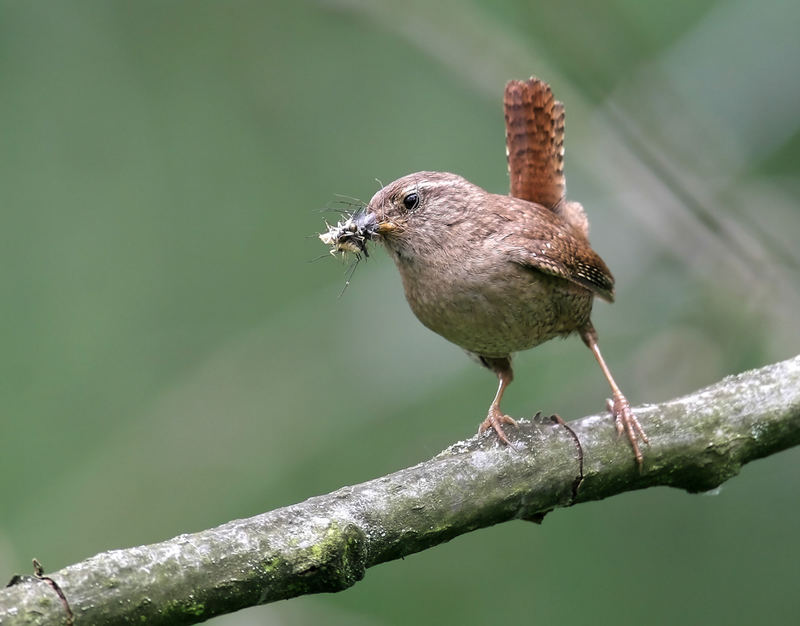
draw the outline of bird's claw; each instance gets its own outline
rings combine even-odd
[[[502,424],[510,424],[516,427],[517,423],[513,418],[500,412],[499,408],[492,406],[485,420],[479,425],[478,434],[481,434],[490,428],[494,429],[499,439],[507,445],[511,446],[512,444],[503,431]]]
[[[625,432],[632,446],[637,463],[640,469],[643,467],[643,456],[639,444],[640,439],[644,444],[649,444],[649,440],[641,425],[631,409],[628,400],[621,394],[614,394],[613,399],[607,399],[607,409],[614,416],[616,429],[619,437]]]

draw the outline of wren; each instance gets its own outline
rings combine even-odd
[[[454,173],[423,171],[404,176],[377,191],[366,207],[319,237],[336,251],[364,253],[368,241],[380,241],[391,255],[401,275],[407,301],[415,315],[425,326],[472,354],[498,377],[499,385],[479,432],[492,428],[503,443],[510,444],[502,425],[517,423],[499,409],[503,393],[513,378],[511,354],[537,346],[552,338],[577,333],[593,353],[612,389],[612,399],[607,402],[619,433],[626,432],[639,467],[644,462],[639,443],[649,441],[599,351],[596,332],[590,319],[594,297],[614,301],[614,278],[604,262],[588,244],[588,220],[580,203],[566,201],[563,167],[564,110],[545,82],[532,78],[528,81],[510,81],[505,89],[506,137],[511,195],[491,194]]]

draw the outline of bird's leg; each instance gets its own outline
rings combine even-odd
[[[649,445],[649,441],[642,427],[632,411],[627,400],[616,383],[599,349],[596,332],[592,325],[589,324],[581,330],[581,337],[594,355],[600,366],[612,390],[612,399],[607,399],[607,408],[615,419],[615,424],[619,436],[624,431],[632,446],[637,463],[641,470],[643,463],[643,456],[639,446],[639,439]]]
[[[493,428],[502,442],[510,446],[511,443],[503,431],[502,424],[510,424],[517,426],[516,421],[508,415],[504,415],[500,409],[500,403],[504,392],[506,388],[513,380],[513,372],[509,358],[495,358],[481,357],[482,363],[491,369],[497,374],[499,382],[496,394],[489,408],[488,414],[485,420],[479,426],[478,433],[480,434],[489,428]]]

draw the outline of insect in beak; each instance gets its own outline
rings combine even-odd
[[[368,256],[366,243],[382,233],[381,229],[384,225],[378,224],[374,214],[361,211],[353,214],[333,226],[326,223],[328,228],[327,232],[319,234],[319,239],[327,245],[331,246],[331,254],[335,256],[339,253],[352,253],[357,256],[362,254]]]

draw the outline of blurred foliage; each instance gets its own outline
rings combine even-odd
[[[0,1],[0,164],[2,315],[0,482],[0,579],[29,570],[34,555],[51,571],[100,551],[159,540],[264,511],[413,464],[473,432],[491,398],[494,380],[412,318],[391,262],[377,249],[340,299],[346,267],[332,259],[313,235],[347,195],[367,201],[379,183],[422,168],[454,171],[495,192],[506,190],[501,97],[504,81],[536,74],[549,81],[567,109],[567,170],[571,198],[583,201],[592,222],[594,245],[618,277],[618,302],[596,306],[595,322],[612,369],[633,402],[658,401],[800,351],[797,329],[800,216],[798,210],[800,5],[790,0],[641,2],[410,1],[90,1],[34,2]],[[551,514],[542,527],[520,522],[483,530],[411,558],[378,567],[351,591],[252,609],[216,620],[220,624],[647,623],[787,623],[798,615],[797,449],[749,466],[714,498],[656,489]],[[540,409],[574,417],[601,410],[607,388],[591,356],[578,340],[556,341],[521,355],[505,409],[521,417]]]

